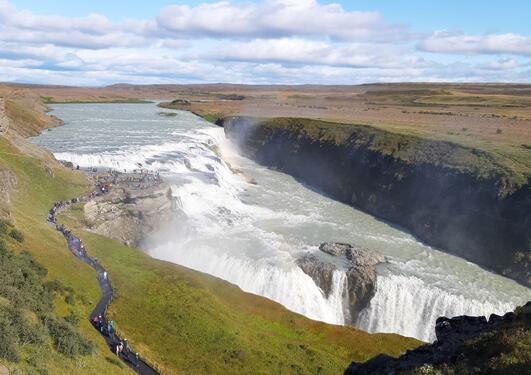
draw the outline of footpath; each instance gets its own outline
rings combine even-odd
[[[69,230],[62,225],[57,224],[56,215],[60,210],[64,209],[73,204],[87,201],[95,196],[107,193],[109,190],[108,185],[99,183],[96,191],[87,196],[80,198],[75,198],[70,201],[58,202],[50,209],[48,216],[48,223],[52,226],[64,236],[71,252],[80,260],[89,265],[96,270],[97,277],[102,294],[101,298],[92,312],[90,318],[91,323],[98,330],[105,340],[110,350],[116,355],[129,367],[139,374],[146,375],[157,375],[161,373],[148,364],[138,353],[134,351],[130,343],[124,338],[118,336],[115,329],[114,322],[107,319],[106,315],[107,309],[113,298],[113,289],[108,275],[106,271],[101,265],[96,258],[89,256],[85,247],[81,239],[77,237]]]

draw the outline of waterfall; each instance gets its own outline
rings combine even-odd
[[[225,138],[223,129],[211,125],[189,113],[179,111],[175,117],[160,117],[156,105],[72,105],[56,106],[56,115],[64,120],[66,125],[42,134],[33,141],[50,149],[57,158],[85,167],[106,167],[118,170],[144,168],[159,172],[172,187],[172,193],[179,202],[180,212],[175,222],[155,233],[146,250],[152,256],[207,273],[234,283],[245,291],[266,297],[310,318],[334,324],[343,324],[348,320],[346,276],[342,271],[334,271],[332,291],[327,298],[314,281],[297,266],[296,260],[302,253],[317,252],[319,243],[327,241],[347,242],[379,250],[392,259],[392,269],[378,271],[376,294],[358,317],[356,324],[358,328],[372,332],[393,332],[429,341],[434,339],[434,322],[440,316],[502,314],[531,299],[530,290],[500,276],[488,272],[463,260],[427,247],[407,234],[368,215],[304,187],[289,176],[267,169],[240,155]]]
[[[381,332],[398,333],[405,336],[414,337],[427,342],[435,341],[434,327],[436,319],[441,316],[452,317],[460,315],[488,316],[493,313],[501,315],[514,309],[517,303],[512,303],[483,299],[473,299],[467,298],[462,295],[453,294],[434,286],[428,285],[417,277],[390,274],[377,276],[377,290],[368,307],[362,311],[355,326],[370,332]]]
[[[346,274],[341,271],[335,271],[333,275],[333,284],[332,291],[328,298],[307,274],[294,264],[282,265],[273,260],[266,260],[246,259],[221,251],[213,247],[199,245],[194,241],[177,242],[170,242],[154,249],[149,253],[157,258],[167,259],[190,268],[216,276],[237,285],[244,291],[263,296],[281,304],[290,310],[304,315],[312,319],[318,320],[333,324],[344,324],[343,297],[346,284]]]

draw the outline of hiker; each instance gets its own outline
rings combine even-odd
[[[107,331],[110,337],[111,336],[112,338],[113,334],[113,328],[110,320],[107,325]]]
[[[136,367],[139,367],[140,363],[139,358],[139,354],[137,351],[135,354],[135,363]]]
[[[105,270],[103,273],[103,280],[107,280],[107,273]]]
[[[130,348],[129,349],[128,340],[125,338],[124,337],[123,344],[123,350],[125,355],[128,356]]]

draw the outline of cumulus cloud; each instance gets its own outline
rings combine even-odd
[[[93,14],[80,18],[70,18],[58,16],[40,16],[24,10],[19,10],[6,0],[0,0],[0,40],[6,42],[31,43],[46,43],[60,46],[97,49],[118,46],[139,46],[148,43],[143,35],[149,28],[150,23],[146,21],[129,21],[121,23],[112,23],[103,15]]]
[[[408,33],[405,27],[390,24],[383,21],[381,15],[377,12],[347,12],[338,4],[331,4],[323,5],[314,0],[268,0],[257,3],[234,4],[226,1],[211,3],[207,3],[192,7],[185,5],[172,5],[161,10],[156,20],[159,30],[164,30],[177,37],[243,38],[272,38],[301,36],[356,41],[364,40],[381,41],[393,41],[406,38]]]
[[[385,48],[375,48],[374,44],[366,43],[333,44],[328,42],[307,40],[295,38],[284,38],[282,39],[261,39],[228,45],[211,53],[211,58],[223,61],[248,61],[266,63],[275,63],[295,65],[315,65],[338,66],[353,68],[380,68],[384,69],[395,68],[409,64],[420,63],[421,58],[407,54],[408,49],[401,46],[390,45]]]
[[[160,9],[154,18],[114,21],[101,14],[92,14],[82,17],[47,16],[16,8],[9,0],[0,0],[0,80],[63,84],[95,85],[119,82],[141,83],[196,82],[271,83],[316,83],[347,84],[374,82],[420,81],[529,81],[531,77],[529,57],[531,53],[531,37],[512,33],[475,35],[442,31],[426,34],[416,33],[406,26],[389,23],[378,11],[348,11],[339,4],[324,4],[316,0],[261,0],[204,2],[194,6],[173,5]]]
[[[440,53],[463,54],[507,54],[531,56],[531,36],[525,36],[513,33],[478,35],[474,35],[459,33],[453,33],[445,31],[438,31],[419,43],[419,48],[424,51]]]

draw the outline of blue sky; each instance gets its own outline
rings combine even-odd
[[[531,81],[531,1],[432,1],[366,0],[362,1],[296,0],[225,1],[189,0],[185,1],[167,0],[134,1],[116,0],[69,1],[63,0],[0,0],[0,81],[6,81],[95,85],[119,82],[146,83],[230,82],[245,83],[342,83],[346,84],[391,81]]]
[[[392,0],[342,0],[338,1],[324,1],[320,3],[339,3],[347,10],[380,11],[386,19],[396,22],[409,24],[418,31],[429,31],[442,28],[480,33],[489,32],[506,32],[531,33],[531,1],[525,0],[508,0],[504,1],[476,0],[412,0],[408,1]],[[197,5],[206,2],[212,3],[216,1],[186,0],[177,1],[167,0],[132,1],[122,0],[99,0],[83,1],[61,0],[15,0],[11,2],[23,9],[28,9],[41,14],[53,15],[74,16],[80,17],[94,12],[104,14],[111,19],[116,20],[127,18],[142,18],[155,16],[160,9],[168,5],[179,4]]]

